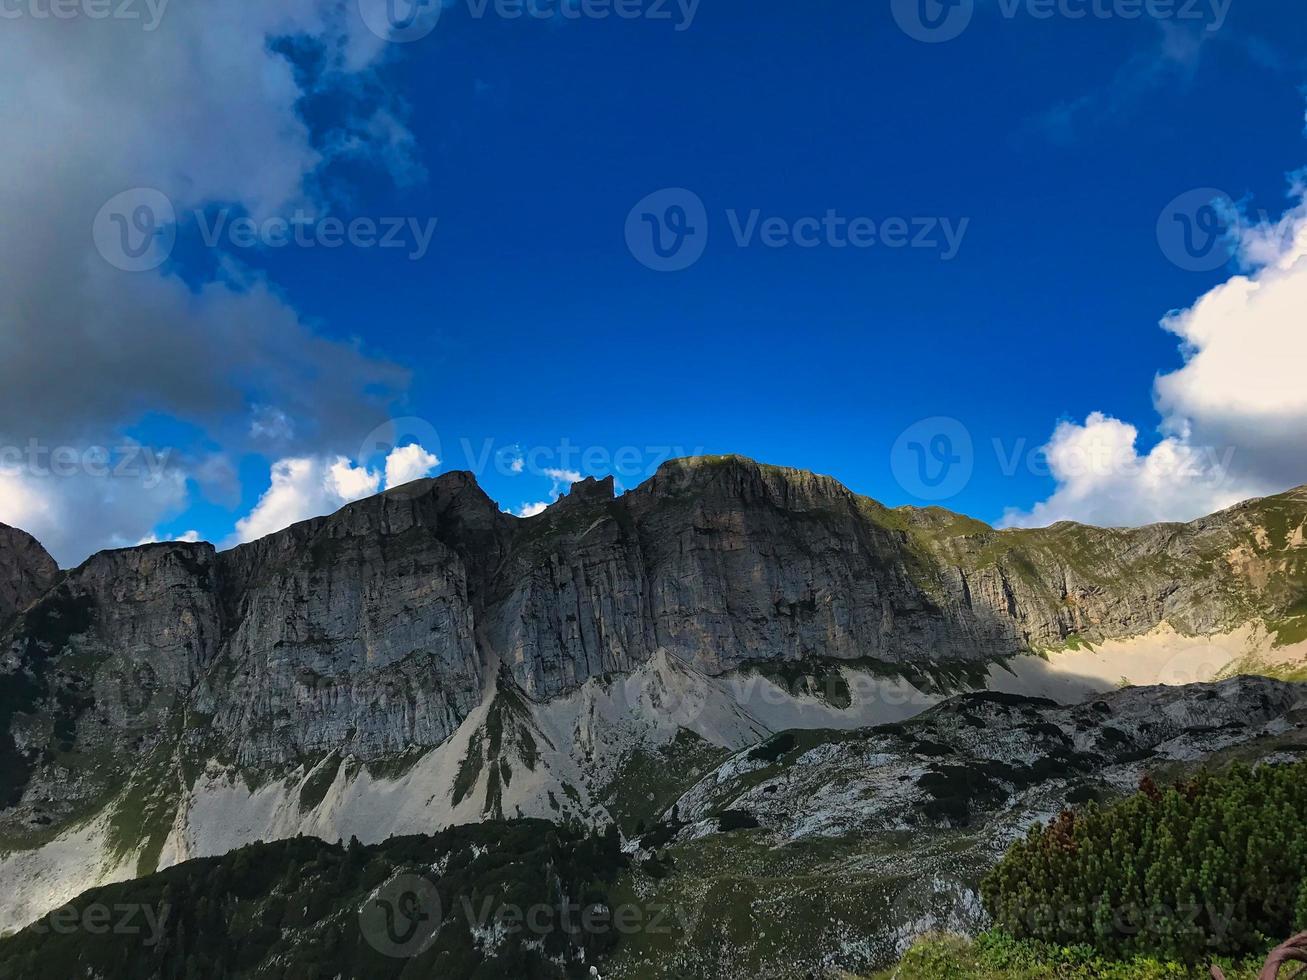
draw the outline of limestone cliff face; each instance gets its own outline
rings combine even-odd
[[[610,481],[584,481],[540,516],[522,520],[502,513],[465,472],[420,481],[221,554],[206,544],[169,543],[103,553],[62,577],[31,538],[9,529],[0,532],[0,628],[11,610],[0,653],[0,830],[57,824],[85,807],[148,754],[179,739],[190,765],[213,758],[263,772],[340,751],[367,761],[442,742],[470,712],[501,667],[529,694],[543,700],[600,674],[630,671],[662,651],[716,675],[755,661],[796,659],[977,660],[1072,642],[1144,633],[1165,620],[1189,632],[1218,632],[1257,619],[1289,632],[1307,623],[1307,490],[1253,502],[1201,521],[1124,531],[1065,524],[1038,531],[999,531],[942,510],[887,509],[828,478],[726,456],[671,462],[641,487],[615,499]]]
[[[51,588],[60,573],[55,561],[35,539],[23,531],[0,524],[0,627],[9,622],[13,616]]]
[[[493,561],[499,512],[469,478],[456,474],[401,494],[383,495],[218,556],[224,635],[213,692],[216,730],[232,734],[231,754],[243,764],[281,763],[305,753],[343,749],[368,758],[443,741],[477,701],[483,681],[472,593],[476,576],[458,547],[484,562]]]

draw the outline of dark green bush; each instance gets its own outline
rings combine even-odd
[[[1154,955],[1196,964],[1215,955],[1236,956],[1258,953],[1307,925],[1307,764],[1249,769],[1238,766],[1160,791],[1147,777],[1136,795],[1103,809],[1092,803],[1081,812],[1066,811],[1013,846],[982,884],[982,897],[997,927],[1014,937],[1062,944],[1086,944],[1114,956]]]

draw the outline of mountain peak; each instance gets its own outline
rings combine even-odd
[[[49,589],[60,576],[58,565],[41,544],[27,532],[0,523],[0,626],[6,622]]]

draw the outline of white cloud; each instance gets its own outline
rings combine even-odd
[[[541,502],[525,503],[515,512],[517,517],[524,518],[529,518],[537,515],[545,511],[549,507],[549,502],[539,501]]]
[[[1209,290],[1190,307],[1167,314],[1161,325],[1182,339],[1183,367],[1157,378],[1154,393],[1159,412],[1161,441],[1144,453],[1138,449],[1136,428],[1100,413],[1091,414],[1083,424],[1061,422],[1045,450],[1058,485],[1051,497],[1027,511],[1009,510],[1002,523],[1029,527],[1063,519],[1126,525],[1152,521],[1191,519],[1242,499],[1273,493],[1307,481],[1307,386],[1302,375],[1307,359],[1307,193],[1300,174],[1291,183],[1297,203],[1277,221],[1250,222],[1238,231],[1237,250],[1246,271]],[[1090,460],[1111,460],[1100,467]]]
[[[357,466],[344,457],[328,460],[305,457],[282,459],[273,464],[271,471],[271,486],[262,496],[251,513],[237,522],[232,544],[249,542],[283,529],[300,521],[331,513],[350,502],[375,493],[380,489],[380,476]]]
[[[1005,526],[1044,526],[1064,519],[1109,526],[1128,526],[1168,520],[1187,520],[1212,512],[1252,495],[1249,486],[1239,483],[1229,470],[1232,454],[1193,446],[1185,438],[1167,437],[1145,454],[1137,449],[1138,430],[1134,426],[1095,411],[1083,423],[1060,422],[1043,452],[1058,487],[1052,496],[1025,513],[1011,508],[1000,522]]]
[[[275,443],[283,443],[294,437],[294,424],[284,411],[272,406],[258,405],[253,407],[250,429],[250,437],[255,440],[265,440]]]
[[[297,522],[332,513],[348,503],[378,493],[383,485],[389,489],[428,475],[440,463],[436,456],[417,443],[394,448],[386,457],[382,471],[377,473],[346,457],[288,457],[272,464],[270,476],[271,483],[249,515],[237,521],[235,532],[226,544],[231,545],[248,542],[283,529]]]
[[[150,536],[155,526],[182,511],[187,499],[185,475],[172,468],[159,475],[120,475],[80,472],[68,475],[38,474],[26,469],[0,467],[0,522],[24,529],[38,539],[63,568],[74,566],[93,553],[104,549],[129,547]]]
[[[579,471],[553,468],[544,468],[543,473],[554,481],[554,491],[556,497],[562,490],[583,479],[582,475]]]
[[[435,454],[429,452],[420,445],[415,443],[396,448],[389,453],[385,465],[385,485],[388,490],[426,477],[440,465],[440,461]]]

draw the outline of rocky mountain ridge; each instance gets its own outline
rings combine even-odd
[[[602,821],[616,817],[603,785],[645,750],[666,748],[688,731],[703,762],[787,727],[867,725],[924,710],[953,686],[1028,685],[1045,664],[1031,656],[1018,671],[996,668],[1005,658],[1143,634],[1164,627],[1216,637],[1254,623],[1269,644],[1298,640],[1307,620],[1307,489],[1252,502],[1190,524],[1109,531],[1065,524],[1034,531],[1000,531],[940,509],[886,508],[824,477],[729,456],[669,462],[640,487],[615,498],[611,481],[585,480],[542,514],[525,520],[501,512],[466,472],[416,482],[223,553],[204,543],[175,542],[101,553],[65,574],[21,531],[0,536],[0,858],[6,870],[74,889],[88,848],[104,878],[278,834],[351,832],[381,825],[365,799],[385,787],[406,819],[436,825],[518,811]],[[786,681],[812,667],[837,686],[832,697]],[[757,671],[770,679],[760,687],[738,681]]]

